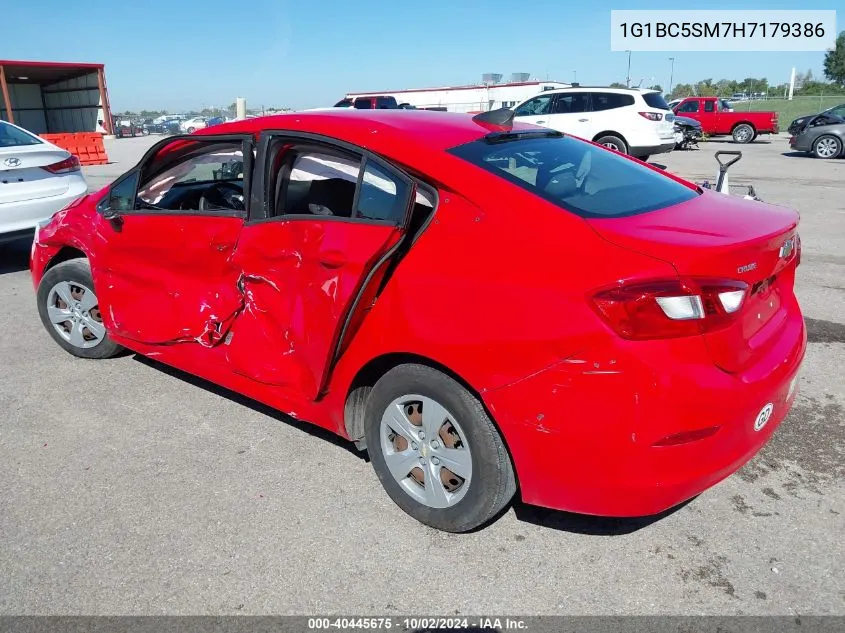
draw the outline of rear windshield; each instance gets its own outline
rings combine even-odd
[[[648,106],[653,108],[665,110],[669,110],[672,108],[669,107],[661,93],[653,92],[649,93],[643,93],[643,98]]]
[[[582,217],[605,218],[629,216],[668,207],[694,198],[699,194],[696,190],[677,182],[662,174],[604,148],[567,136],[519,138],[502,142],[490,142],[482,139],[452,148],[451,153]]]
[[[6,123],[0,120],[0,147],[29,146],[39,144],[42,142],[39,138],[31,134]]]

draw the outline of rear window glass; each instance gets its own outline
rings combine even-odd
[[[495,143],[479,140],[452,148],[451,153],[582,217],[605,218],[629,216],[668,207],[695,198],[699,192],[655,171],[606,149],[569,137],[526,138]]]
[[[670,110],[670,108],[666,102],[662,94],[655,92],[645,93],[642,95],[644,100],[648,106],[653,108],[665,110]]]
[[[42,143],[41,139],[31,134],[6,123],[0,120],[0,147],[28,146]]]
[[[597,92],[592,94],[592,107],[593,111],[600,111],[613,109],[627,106],[634,105],[635,101],[633,95],[617,93],[603,93]]]

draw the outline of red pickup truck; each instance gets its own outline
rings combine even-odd
[[[774,112],[751,112],[727,111],[722,108],[720,99],[716,97],[687,97],[679,102],[673,110],[676,115],[692,118],[701,123],[703,133],[713,136],[731,135],[736,143],[748,143],[754,140],[758,134],[775,134],[779,132],[778,121],[778,114]]]

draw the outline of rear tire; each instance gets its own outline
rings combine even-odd
[[[752,125],[743,123],[736,126],[732,132],[733,141],[740,144],[747,144],[754,140],[756,136],[756,131]]]
[[[65,261],[48,270],[40,282],[37,293],[37,303],[39,315],[44,326],[53,339],[67,352],[80,358],[93,359],[106,359],[119,353],[123,348],[110,339],[103,324],[89,263],[87,259],[79,258]]]
[[[646,155],[642,156],[636,156],[637,159],[643,162],[647,162],[649,160],[650,156],[651,155]]]
[[[187,129],[187,133],[191,134],[195,132],[195,128],[194,127],[190,127]]]
[[[448,532],[465,532],[483,525],[499,513],[509,503],[516,491],[516,481],[510,458],[499,433],[479,400],[452,378],[430,367],[406,363],[388,371],[374,386],[367,403],[365,415],[365,432],[368,451],[375,471],[385,490],[394,502],[410,516],[427,525]]]
[[[613,135],[606,135],[597,139],[595,142],[599,144],[615,150],[626,155],[628,152],[627,145],[621,138]]]
[[[843,146],[842,142],[838,137],[831,135],[822,135],[813,144],[812,153],[816,158],[829,159],[838,157],[842,152]]]

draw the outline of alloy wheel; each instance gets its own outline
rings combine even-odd
[[[832,158],[838,153],[838,143],[833,138],[822,138],[817,141],[816,148],[817,155],[822,158]]]
[[[396,399],[387,407],[380,423],[380,436],[381,448],[387,468],[404,492],[423,505],[433,508],[445,508],[453,506],[464,498],[471,483],[472,473],[472,456],[466,435],[458,422],[450,412],[432,398],[419,395],[407,395]]]
[[[54,285],[49,292],[47,298],[47,310],[48,318],[59,335],[66,341],[76,347],[85,349],[94,347],[102,341],[106,334],[98,304],[98,299],[91,289],[80,283],[71,281],[63,281]]]

